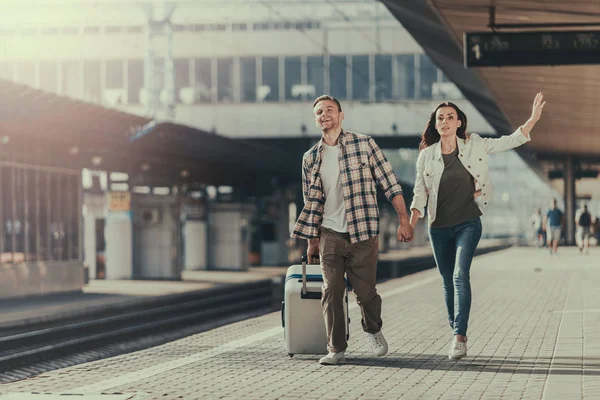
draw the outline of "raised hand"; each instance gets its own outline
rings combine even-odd
[[[540,118],[544,107],[546,103],[544,100],[543,94],[540,92],[538,92],[535,97],[535,98],[533,102],[532,113],[530,118],[533,122],[537,122]]]

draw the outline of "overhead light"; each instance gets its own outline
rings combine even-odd
[[[0,143],[2,144],[6,144],[10,141],[10,137],[5,135],[0,138]]]
[[[93,158],[92,156],[92,161],[93,165],[98,166],[102,161],[102,157],[98,156],[94,156]]]
[[[113,181],[127,181],[129,177],[127,173],[117,172],[111,172],[110,175],[110,180]]]
[[[180,177],[185,177],[183,178],[189,177],[190,174],[188,170],[184,169],[185,170],[182,170],[180,175],[182,176]]]
[[[153,190],[153,194],[156,195],[166,195],[170,194],[170,188],[168,187],[154,187]]]
[[[129,185],[126,183],[115,183],[111,184],[111,190],[114,191],[128,191],[129,189]]]
[[[69,148],[69,152],[71,155],[75,155],[79,153],[79,148],[77,146],[73,146]]]
[[[151,188],[148,186],[135,186],[133,189],[134,194],[135,193],[142,194],[148,194],[151,192]]]
[[[144,171],[148,171],[150,169],[150,165],[146,163],[144,163],[141,165],[141,169]]]

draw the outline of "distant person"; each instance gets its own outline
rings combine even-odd
[[[596,217],[592,226],[592,233],[596,239],[596,245],[600,245],[600,216],[596,216]]]
[[[548,246],[550,250],[550,255],[557,255],[557,251],[563,228],[564,224],[564,217],[563,213],[557,206],[557,199],[552,199],[550,207],[546,214],[544,221],[544,227],[547,234]]]
[[[481,196],[481,203],[484,208],[491,199],[491,183],[489,179],[488,160],[489,154],[513,149],[531,140],[530,132],[541,116],[545,104],[542,93],[538,93],[534,99],[530,118],[511,135],[498,138],[483,138],[476,134],[467,134],[467,117],[455,104],[448,102],[440,103],[432,113],[423,133],[416,167],[417,171],[411,207],[411,224],[415,227],[418,218],[424,217],[424,209],[427,204],[429,220],[429,237],[438,269],[442,277],[449,324],[453,330],[454,336],[448,358],[455,361],[467,355],[467,330],[471,304],[470,266],[482,233],[481,211],[474,198]]]
[[[578,244],[580,253],[584,253],[589,254],[589,240],[591,236],[592,232],[592,217],[588,210],[587,205],[583,205],[583,207],[578,210],[576,214],[575,219],[577,231]]]
[[[536,212],[535,212],[530,219],[533,227],[534,236],[536,244],[536,247],[541,247],[545,245],[543,225],[543,217],[541,209],[537,208]]]
[[[361,325],[374,356],[383,356],[388,352],[388,346],[381,330],[382,326],[381,311],[382,300],[376,289],[376,275],[378,255],[379,216],[376,193],[376,184],[382,188],[386,197],[392,204],[398,216],[397,239],[402,242],[412,241],[414,232],[410,223],[401,187],[391,165],[372,137],[342,130],[343,111],[338,100],[328,95],[317,97],[313,104],[313,112],[316,124],[322,134],[321,140],[304,154],[302,162],[302,174],[304,207],[293,229],[292,237],[308,239],[308,260],[318,263],[320,258],[323,282],[322,304],[328,342],[327,346],[329,353],[319,360],[321,364],[334,365],[344,361],[347,346],[345,314],[343,304],[346,285],[344,278],[345,273],[353,288],[362,316]]]

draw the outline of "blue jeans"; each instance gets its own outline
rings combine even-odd
[[[429,235],[436,263],[443,280],[445,299],[448,315],[448,321],[456,334],[466,336],[471,303],[470,268],[474,254],[482,233],[482,225],[479,217],[453,226],[442,228],[429,228]]]

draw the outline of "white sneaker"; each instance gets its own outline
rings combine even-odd
[[[465,356],[466,356],[467,352],[467,351],[466,341],[464,342],[457,341],[454,337],[453,342],[448,355],[449,360],[459,360]]]
[[[382,356],[386,354],[388,350],[388,346],[386,341],[381,331],[374,334],[366,333],[367,341],[374,355],[378,356]]]
[[[335,353],[331,352],[327,355],[319,360],[320,364],[325,365],[336,365],[345,361],[345,352],[343,351],[341,352]]]

